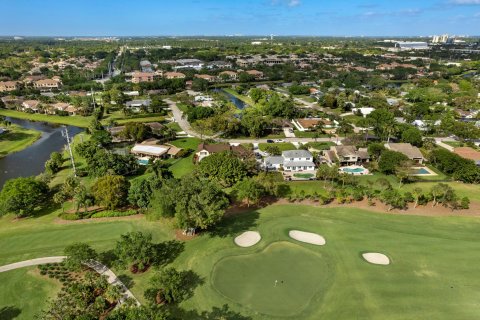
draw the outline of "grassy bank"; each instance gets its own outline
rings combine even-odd
[[[35,130],[25,129],[19,126],[15,125],[11,125],[7,128],[8,132],[0,134],[0,158],[12,153],[20,151],[26,148],[32,144],[41,137],[41,133]]]
[[[91,120],[91,117],[75,116],[63,116],[53,115],[37,114],[33,114],[12,110],[5,110],[0,110],[0,115],[9,117],[29,120],[34,121],[39,121],[59,124],[70,125],[84,128],[88,126]]]

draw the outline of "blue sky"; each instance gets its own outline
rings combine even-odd
[[[0,0],[2,15],[0,22],[0,35],[46,36],[91,35],[103,36],[110,35],[128,36],[175,35],[261,35],[265,34],[288,35],[374,36],[379,35],[429,35],[441,33],[475,35],[480,34],[480,0],[296,0],[45,0]]]

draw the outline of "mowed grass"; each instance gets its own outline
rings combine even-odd
[[[315,248],[308,248],[289,242],[275,242],[260,252],[244,255],[233,256],[222,259],[215,266],[212,272],[212,283],[219,292],[234,302],[266,314],[278,316],[295,316],[310,304],[316,294],[316,301],[324,295],[329,284],[330,272],[327,259],[321,255],[320,250],[312,250]]]
[[[286,142],[284,143],[259,143],[259,146],[258,146],[261,151],[266,151],[266,148],[269,146],[273,146],[278,147],[280,151],[296,150],[297,148],[291,143]]]
[[[30,267],[2,273],[0,273],[0,281],[1,285],[0,296],[0,319],[10,320],[11,319],[33,319],[41,310],[38,306],[45,306],[45,301],[50,298],[54,298],[60,287],[59,282],[40,275],[37,267]]]
[[[20,151],[26,148],[32,144],[41,137],[41,133],[39,131],[26,129],[16,125],[11,125],[7,127],[8,132],[0,134],[0,158],[9,154]]]
[[[219,230],[216,235],[205,235],[187,243],[186,249],[173,264],[179,268],[192,269],[204,279],[205,284],[195,290],[195,296],[181,305],[187,309],[208,310],[215,306],[227,304],[235,311],[254,319],[473,319],[480,316],[480,293],[477,289],[480,284],[480,269],[476,266],[480,255],[480,222],[477,218],[455,217],[436,218],[402,215],[377,214],[353,208],[317,208],[295,205],[269,206],[259,211],[230,218]],[[272,279],[282,278],[303,284],[303,291],[296,286],[291,287],[306,304],[286,299],[287,295],[275,296]],[[288,237],[288,231],[294,229],[313,232],[323,235],[327,242],[325,246],[319,247],[294,241]],[[241,248],[234,245],[233,238],[245,230],[258,230],[263,239],[252,248]],[[378,266],[367,263],[360,255],[366,252],[380,252],[389,256],[392,262],[390,266]],[[273,243],[293,243],[300,247],[294,255],[290,250],[274,250],[271,257],[266,254]],[[277,264],[285,264],[293,272],[284,277],[284,267]],[[307,255],[302,257],[302,250],[308,250],[321,257]],[[318,288],[310,302],[312,286]],[[305,263],[308,270],[302,269]]]
[[[63,116],[53,115],[37,114],[33,114],[12,110],[6,110],[2,109],[4,110],[0,110],[0,115],[4,116],[35,121],[40,121],[61,124],[70,125],[84,128],[88,126],[91,121],[92,117],[74,116]]]
[[[477,319],[480,314],[480,270],[477,265],[480,258],[480,219],[470,217],[428,217],[374,213],[354,208],[319,208],[297,205],[274,205],[263,209],[229,217],[216,229],[184,243],[185,247],[171,265],[180,270],[193,270],[204,282],[196,288],[194,296],[179,305],[188,310],[207,311],[227,304],[232,311],[254,319],[401,319]],[[173,229],[169,223],[132,219],[120,221],[59,224],[55,219],[58,211],[38,218],[15,221],[9,216],[0,218],[0,265],[31,258],[62,254],[65,245],[80,241],[87,242],[99,251],[112,249],[120,234],[135,230],[152,233],[155,241],[173,240]],[[22,310],[17,319],[32,319],[31,315],[46,307],[45,302],[54,289],[47,278],[32,290],[28,289],[31,279],[24,269],[0,274],[0,307],[8,306]],[[292,240],[288,236],[288,231],[293,229],[318,233],[326,238],[326,245],[319,247]],[[246,230],[258,230],[263,239],[252,248],[240,248],[233,243],[234,237]],[[143,293],[154,270],[150,270],[145,275],[133,275],[128,271],[122,272],[132,279],[131,290],[144,303]],[[370,265],[361,258],[363,252],[381,252],[390,257],[392,264],[388,266]],[[273,292],[274,280],[284,281],[280,291],[288,288],[292,292]],[[34,301],[31,307],[24,305],[30,300]]]

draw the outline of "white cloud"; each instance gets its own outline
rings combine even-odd
[[[288,4],[289,7],[295,7],[300,5],[301,3],[301,1],[299,0],[290,0]]]
[[[459,5],[480,5],[480,0],[450,0],[451,5],[452,4]]]

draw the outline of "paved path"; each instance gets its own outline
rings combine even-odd
[[[446,149],[451,152],[455,152],[454,151],[455,148],[443,142],[444,141],[454,141],[454,139],[448,138],[435,138],[435,142],[437,145],[442,147]]]
[[[136,301],[137,305],[140,305],[139,301],[136,299],[132,293],[121,281],[108,267],[97,261],[92,261],[84,264],[96,271],[98,274],[107,276],[107,280],[109,284],[119,286],[122,290],[123,294],[119,301],[120,306],[128,297]],[[0,266],[0,273],[25,267],[34,266],[51,263],[59,263],[66,259],[66,256],[53,256],[27,260],[23,261],[2,266]]]

